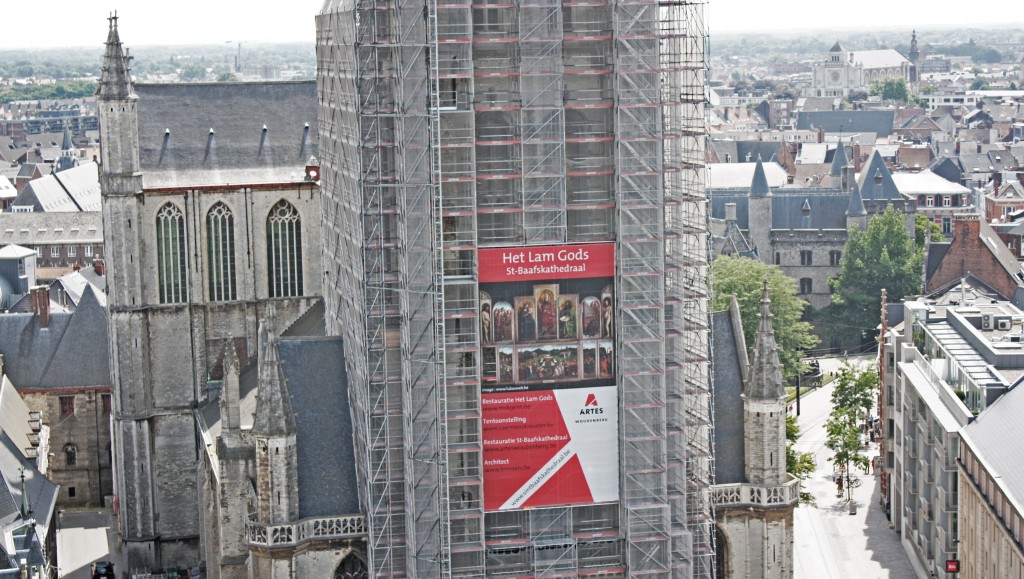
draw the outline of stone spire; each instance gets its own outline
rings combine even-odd
[[[748,400],[755,399],[770,400],[784,398],[783,374],[772,324],[772,315],[769,309],[770,303],[768,283],[766,279],[763,284],[760,318],[756,336],[747,384],[744,393]]]
[[[916,63],[920,55],[918,47],[918,43],[915,29],[912,33],[912,38],[908,55],[908,59],[913,63]]]
[[[261,358],[258,371],[258,393],[254,425],[252,431],[256,437],[266,437],[293,436],[296,432],[294,413],[280,363],[273,308],[268,308],[266,318],[261,322],[260,338],[265,341],[265,347],[260,350]]]
[[[770,188],[768,184],[761,157],[759,155],[756,165],[749,193],[749,197],[754,198],[763,198],[772,196]]]
[[[117,18],[116,13],[108,18],[109,24],[109,29],[99,84],[96,94],[102,99],[124,99],[134,95],[130,74],[130,63],[131,57],[126,55],[119,37],[117,26]]]

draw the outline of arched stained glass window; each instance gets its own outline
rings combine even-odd
[[[233,227],[233,216],[231,211],[224,203],[218,202],[208,211],[206,220],[207,230],[208,280],[210,301],[231,301],[237,299],[236,288],[235,257],[235,243]]]
[[[156,239],[159,298],[159,303],[185,303],[188,298],[188,292],[186,266],[186,251],[185,222],[183,212],[176,206],[168,202],[158,212],[156,218]]]
[[[286,200],[281,200],[271,210],[267,219],[267,237],[269,297],[297,297],[303,294],[302,258],[301,219],[295,207]]]
[[[350,554],[342,560],[336,569],[334,575],[334,579],[366,579],[368,575],[366,564],[354,554]]]

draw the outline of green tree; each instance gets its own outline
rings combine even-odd
[[[200,81],[206,78],[206,68],[199,65],[191,64],[182,68],[179,73],[180,79],[184,81]]]
[[[987,80],[982,78],[977,78],[971,83],[970,88],[972,90],[986,90],[989,88],[989,84]]]
[[[884,213],[873,217],[869,222],[866,230],[851,228],[844,250],[839,279],[831,281],[834,292],[833,300],[822,320],[830,322],[828,330],[834,337],[847,341],[861,338],[864,332],[874,330],[880,320],[881,290],[886,288],[889,302],[896,303],[905,296],[917,294],[921,289],[920,273],[923,266],[923,249],[917,246],[908,231],[904,214],[896,211],[890,205]]]
[[[730,296],[737,295],[747,347],[752,349],[759,320],[762,283],[766,278],[769,284],[771,301],[770,310],[773,316],[773,326],[785,377],[791,377],[806,369],[801,361],[803,351],[817,345],[819,340],[813,333],[811,324],[801,320],[808,303],[798,297],[795,281],[787,277],[778,266],[770,265],[746,257],[720,256],[712,262],[712,275],[714,282],[713,310],[728,309]]]
[[[870,91],[870,95],[881,96],[883,100],[890,100],[904,102],[910,101],[910,91],[905,79],[890,77],[889,78],[881,79],[875,81],[871,84]]]
[[[786,415],[786,436],[787,440],[786,451],[786,458],[787,472],[802,481],[812,475],[817,465],[811,452],[800,452],[795,449],[795,444],[799,436],[799,428],[796,415]],[[814,504],[814,497],[809,491],[801,490],[800,495],[800,503],[805,504]]]
[[[922,214],[915,214],[915,245],[919,248],[923,249],[925,245],[926,237],[933,241],[944,241],[945,238],[939,225]]]
[[[840,407],[835,407],[825,423],[826,437],[826,447],[833,451],[833,455],[829,460],[839,467],[841,473],[845,473],[845,486],[848,501],[852,499],[851,486],[851,467],[858,467],[867,470],[869,463],[867,457],[863,454],[862,433],[855,409]]]
[[[845,362],[839,369],[835,377],[831,400],[833,408],[851,409],[855,410],[858,417],[865,418],[870,414],[876,403],[875,392],[878,386],[878,378],[877,371],[873,368],[858,371]]]
[[[217,75],[217,82],[233,82],[238,80],[235,74],[230,72],[222,72]]]

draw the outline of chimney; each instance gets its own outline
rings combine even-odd
[[[104,261],[101,259],[94,259],[92,263],[93,268],[96,274],[100,276],[104,276],[105,272],[104,271]]]
[[[736,216],[737,208],[736,203],[725,203],[725,218],[726,222],[735,222],[737,218]]]
[[[47,285],[33,286],[30,290],[32,295],[33,311],[39,318],[40,328],[48,328],[49,322],[49,307],[50,303],[49,296],[49,289]]]
[[[818,131],[817,140],[818,143],[823,143],[824,141],[825,135],[825,131],[823,127],[819,127]]]
[[[998,194],[1002,184],[1002,173],[998,171],[993,173],[993,195]]]

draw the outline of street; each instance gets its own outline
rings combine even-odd
[[[110,530],[113,520],[112,512],[108,509],[95,508],[83,510],[69,510],[64,513],[58,533],[58,556],[59,578],[86,579],[91,577],[91,562],[111,560],[115,562],[115,569],[119,577],[125,569],[119,557],[110,553],[117,551],[111,547],[112,536]]]
[[[898,535],[891,529],[879,504],[879,481],[875,475],[856,472],[862,484],[852,490],[857,514],[850,514],[845,494],[840,500],[833,479],[833,465],[828,459],[832,452],[824,447],[826,436],[824,425],[831,409],[830,401],[832,386],[827,385],[801,397],[800,436],[796,445],[797,451],[813,453],[817,465],[816,472],[803,483],[804,489],[813,495],[816,504],[801,506],[795,511],[794,532],[794,565],[796,578],[817,579],[872,578],[915,579],[915,572],[899,541]],[[849,362],[859,368],[874,363],[873,359],[851,357]],[[822,371],[834,371],[842,360],[822,360]],[[871,443],[868,450],[869,459],[878,454],[877,444]]]

